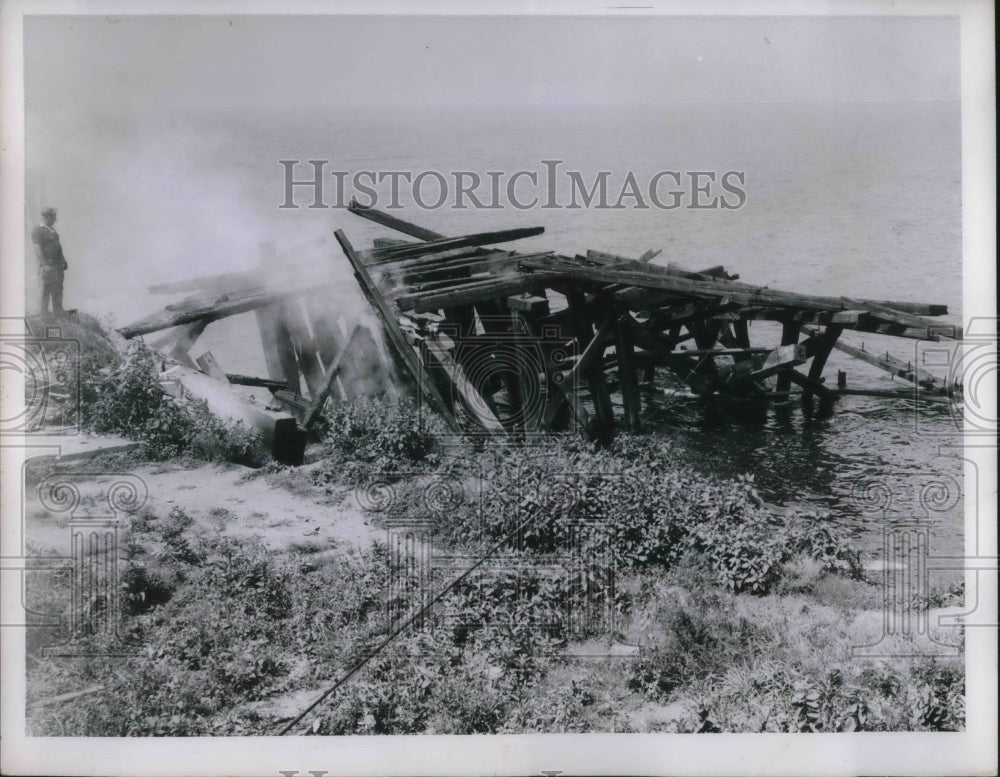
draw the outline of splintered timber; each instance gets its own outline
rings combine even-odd
[[[381,332],[355,320],[343,328],[331,315],[331,296],[338,287],[330,273],[266,283],[256,270],[157,286],[156,293],[195,293],[119,330],[127,338],[169,330],[157,345],[164,359],[164,382],[204,399],[216,414],[249,422],[271,442],[276,459],[300,464],[308,434],[327,401],[342,402],[364,394],[411,393],[440,415],[451,431],[518,436],[572,430],[604,443],[621,427],[637,431],[658,370],[666,370],[694,396],[758,403],[786,401],[795,391],[808,409],[816,399],[827,413],[840,395],[864,393],[884,397],[960,398],[961,390],[890,356],[874,354],[839,340],[845,330],[927,341],[962,339],[961,328],[935,320],[949,311],[941,304],[811,295],[747,284],[721,266],[695,270],[654,262],[658,250],[633,258],[597,251],[568,257],[552,251],[521,253],[501,246],[545,232],[538,226],[449,237],[352,200],[348,211],[407,237],[378,237],[370,249],[358,250],[341,229],[335,238],[349,266]],[[253,311],[267,363],[267,377],[226,374],[210,353],[192,361],[189,351],[211,320]],[[842,372],[834,389],[822,375],[834,348],[911,382],[913,391],[864,391],[847,388]],[[748,324],[758,320],[777,322],[780,342],[751,344]],[[262,409],[233,388],[237,385],[267,388],[272,401]],[[261,248],[261,267],[275,256],[273,244]]]

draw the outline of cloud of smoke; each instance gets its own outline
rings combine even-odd
[[[386,362],[380,328],[332,234],[336,226],[329,211],[280,211],[274,201],[273,170],[278,153],[255,133],[228,126],[219,118],[167,122],[162,118],[110,129],[95,120],[87,126],[74,125],[70,144],[51,122],[29,135],[26,191],[30,231],[42,203],[59,208],[59,228],[70,267],[66,277],[66,305],[122,325],[143,317],[192,295],[191,290],[170,294],[156,294],[149,288],[231,273],[246,273],[246,279],[234,279],[231,291],[252,286],[312,289],[319,304],[311,306],[312,315],[338,331],[345,340],[356,323],[370,331]],[[264,360],[253,312],[212,323],[190,353],[193,357],[209,349],[226,371],[263,374]],[[371,353],[359,361],[362,376],[374,370]],[[28,286],[29,311],[35,303],[33,284]],[[354,218],[338,212],[340,222]],[[373,384],[366,378],[358,390]]]

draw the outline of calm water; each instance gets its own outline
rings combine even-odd
[[[642,183],[659,170],[744,171],[747,202],[741,210],[408,210],[401,215],[449,235],[526,225],[544,225],[547,233],[517,245],[522,250],[553,249],[570,254],[592,248],[635,256],[652,247],[664,250],[660,258],[693,269],[722,264],[748,282],[804,292],[947,303],[957,323],[962,309],[959,103],[952,103],[811,104],[642,106],[616,109],[454,109],[406,116],[389,110],[372,115],[180,118],[172,125],[138,128],[130,136],[92,139],[91,153],[58,159],[70,173],[58,195],[63,238],[72,267],[67,283],[68,304],[130,321],[171,301],[145,292],[150,283],[241,269],[255,263],[260,240],[290,245],[344,228],[357,247],[388,231],[341,211],[278,210],[284,194],[280,159],[329,159],[331,169],[360,170],[542,170],[541,159],[558,159],[589,181],[598,170],[610,170],[614,194],[630,169]],[[691,401],[664,403],[655,412],[658,428],[678,437],[697,467],[725,474],[753,471],[765,496],[782,503],[824,508],[845,531],[857,534],[877,553],[884,523],[918,519],[932,526],[934,552],[961,553],[960,457],[954,417],[946,405],[914,410],[893,400],[846,397],[831,419],[810,419],[797,409],[771,411],[762,419],[709,418]],[[262,353],[244,316],[211,325],[195,350],[211,349],[225,370],[262,374]],[[853,387],[901,388],[880,372],[834,351],[826,375],[845,368]],[[847,333],[844,339],[906,359],[915,359],[916,342]],[[308,261],[344,269],[346,262],[334,244]],[[761,322],[750,329],[754,343],[775,343],[776,333]],[[351,292],[334,303],[349,315],[357,297]],[[893,496],[888,508],[875,497],[883,491]]]

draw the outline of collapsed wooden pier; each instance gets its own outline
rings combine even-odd
[[[655,250],[635,259],[597,251],[570,257],[551,252],[523,253],[496,247],[543,233],[541,226],[449,237],[352,202],[350,212],[407,236],[379,238],[369,250],[358,250],[341,229],[334,234],[381,332],[351,320],[343,327],[331,315],[330,296],[338,286],[328,272],[269,284],[260,270],[152,287],[160,293],[197,293],[119,331],[127,338],[170,329],[157,346],[178,364],[224,383],[266,387],[285,414],[279,419],[254,423],[273,440],[278,459],[300,460],[305,435],[328,401],[344,401],[361,394],[409,391],[439,414],[452,431],[520,435],[574,429],[594,440],[608,441],[619,426],[635,432],[642,425],[644,397],[662,369],[695,395],[761,402],[789,399],[794,388],[809,407],[815,398],[827,409],[848,388],[827,386],[822,372],[834,347],[912,383],[924,396],[952,394],[955,388],[888,355],[877,355],[839,341],[846,330],[920,340],[961,339],[961,328],[933,320],[948,313],[944,305],[801,294],[743,283],[721,266],[692,271],[653,262]],[[254,311],[267,364],[267,378],[226,374],[207,353],[194,364],[187,354],[210,321]],[[753,345],[749,333],[751,322],[764,320],[780,324],[780,342]],[[270,244],[262,249],[261,268],[273,262],[276,250]],[[217,398],[220,412],[246,419],[254,415],[234,411]]]

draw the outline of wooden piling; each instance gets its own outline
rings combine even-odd
[[[801,323],[795,320],[784,322],[782,326],[782,331],[781,346],[790,346],[798,343],[801,327]],[[790,388],[792,380],[789,369],[778,374],[775,387],[777,392],[787,392]]]
[[[808,378],[815,383],[822,383],[822,373],[828,358],[842,331],[842,327],[835,325],[828,325],[817,339],[816,351],[813,357],[808,373]],[[813,393],[810,386],[805,385],[803,395],[803,401],[808,401]]]
[[[631,328],[631,316],[626,312],[622,312],[617,317],[615,331],[615,346],[618,370],[618,376],[621,389],[626,425],[629,432],[638,432],[640,427],[640,419],[641,403],[635,359],[633,338]]]

